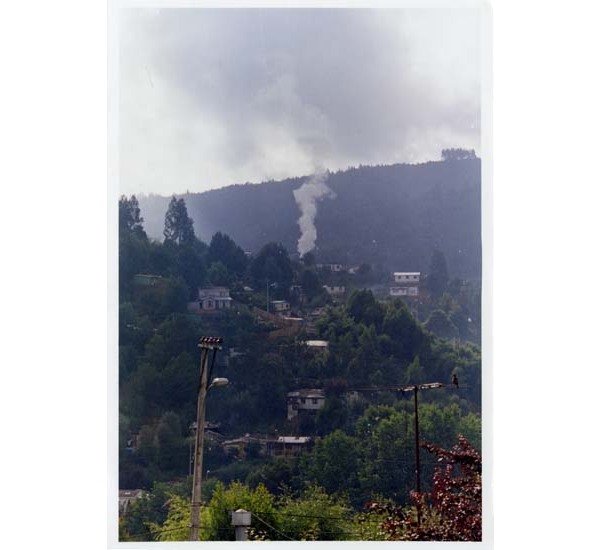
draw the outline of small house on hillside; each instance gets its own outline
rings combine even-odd
[[[274,440],[267,441],[267,455],[271,457],[276,457],[291,458],[300,456],[309,451],[312,445],[312,440],[310,437],[302,436],[280,436]]]
[[[339,273],[344,271],[344,267],[342,264],[332,263],[329,263],[325,264],[317,264],[317,268],[320,269],[333,272]]]
[[[253,445],[262,450],[266,444],[264,440],[259,437],[246,434],[244,436],[220,442],[222,448],[227,454],[236,456],[238,458],[245,458],[248,452],[249,446]]]
[[[138,286],[145,287],[154,287],[160,285],[165,282],[164,278],[162,276],[150,274],[135,274],[133,280],[134,284]]]
[[[144,491],[140,489],[134,489],[132,490],[119,490],[119,514],[121,515],[126,514],[128,509],[133,502],[144,497]]]
[[[323,407],[325,403],[325,395],[323,389],[301,389],[287,393],[288,414],[287,416],[288,420],[292,420],[300,414],[315,413]]]
[[[285,314],[289,312],[291,307],[289,302],[285,300],[274,300],[270,302],[271,307],[271,311],[277,314]]]
[[[305,346],[309,349],[315,354],[323,357],[327,355],[329,346],[329,342],[324,340],[311,340],[313,339],[304,341]]]
[[[390,295],[394,297],[411,296],[418,296],[419,292],[420,276],[420,272],[394,272],[393,275],[395,285],[390,288]]]
[[[188,304],[188,310],[194,312],[199,312],[216,311],[228,309],[231,307],[232,299],[229,294],[229,289],[225,287],[206,287],[198,289],[198,300]]]
[[[334,296],[339,296],[344,294],[346,290],[344,286],[332,286],[324,285],[323,287],[329,295]]]

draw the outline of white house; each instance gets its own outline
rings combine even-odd
[[[288,413],[287,420],[291,420],[295,418],[302,412],[313,413],[324,407],[325,401],[325,395],[323,389],[301,389],[287,393]]]
[[[420,272],[393,272],[394,282],[398,284],[413,285],[418,285],[420,281]]]
[[[332,286],[324,285],[323,287],[327,292],[329,294],[333,296],[337,296],[342,295],[345,293],[345,286]]]
[[[198,289],[198,310],[219,310],[231,308],[232,299],[229,294],[229,289],[225,287],[207,287]]]
[[[119,490],[119,514],[125,514],[133,501],[143,498],[144,494],[145,494],[143,490],[139,489],[132,490]]]
[[[337,273],[342,272],[345,270],[343,265],[342,264],[332,263],[328,263],[326,264],[317,264],[317,268],[320,269],[326,270]]]
[[[395,286],[390,288],[390,295],[395,297],[398,296],[412,296],[410,297],[418,296],[419,292],[420,276],[420,272],[394,272],[393,275]]]
[[[273,300],[275,301],[271,301],[271,307],[273,312],[276,313],[286,313],[290,311],[290,303],[284,300]]]
[[[396,297],[409,296],[418,296],[418,287],[390,287],[390,296]]]

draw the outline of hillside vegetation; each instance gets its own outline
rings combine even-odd
[[[349,264],[370,263],[386,270],[426,271],[432,250],[436,248],[444,250],[450,271],[458,277],[477,281],[481,275],[481,191],[481,167],[479,159],[474,158],[409,165],[405,164],[352,168],[330,174],[327,183],[337,196],[319,201],[316,219],[317,237],[315,253],[318,261]],[[182,194],[198,237],[206,242],[218,231],[226,233],[246,251],[257,252],[267,241],[281,242],[291,255],[295,254],[300,232],[297,221],[301,214],[292,193],[309,179],[305,177],[267,183],[235,185],[202,193]],[[138,196],[147,234],[152,238],[162,240],[164,217],[170,197]]]

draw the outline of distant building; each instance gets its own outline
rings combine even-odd
[[[144,497],[145,492],[140,489],[134,489],[132,490],[119,490],[119,513],[122,515],[127,513],[128,509],[133,502]]]
[[[345,286],[332,286],[324,285],[323,288],[332,296],[336,296],[343,295],[345,292]]]
[[[290,303],[284,300],[273,300],[275,301],[271,301],[271,307],[273,312],[276,313],[280,314],[284,314],[290,311]]]
[[[229,309],[231,306],[232,299],[229,294],[229,289],[225,287],[207,287],[198,289],[198,300],[188,304],[188,310],[194,312],[198,312],[215,311]]]
[[[420,281],[420,272],[394,272],[393,275],[395,283],[399,284],[414,285],[418,285]]]
[[[266,443],[260,438],[246,433],[244,436],[237,438],[220,442],[221,446],[227,454],[236,454],[240,458],[245,458],[248,450],[248,446],[251,444],[261,445],[261,449]]]
[[[390,295],[394,297],[399,297],[406,296],[415,297],[419,295],[420,272],[394,272],[393,275],[395,285],[390,288]]]
[[[343,272],[345,269],[343,265],[342,264],[332,263],[328,263],[326,264],[317,264],[317,268],[320,269],[329,271],[334,272]]]
[[[288,414],[287,416],[288,420],[292,420],[300,414],[307,413],[314,413],[324,407],[325,401],[325,395],[323,389],[301,389],[287,393]]]
[[[163,283],[164,279],[162,276],[150,274],[135,274],[133,280],[134,284],[138,286],[152,287],[157,286]]]
[[[328,341],[322,340],[305,340],[305,345],[310,348],[317,349],[327,350],[328,348]]]
[[[273,457],[278,457],[291,458],[300,456],[309,451],[312,445],[312,440],[310,437],[302,436],[280,436],[274,440],[270,440],[266,442],[267,455]]]

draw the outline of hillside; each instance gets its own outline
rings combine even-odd
[[[450,275],[470,279],[478,279],[481,275],[481,168],[479,159],[435,162],[416,165],[399,164],[386,166],[352,168],[330,174],[326,184],[336,193],[336,198],[320,201],[315,222],[318,234],[315,251],[318,261],[343,263],[349,265],[367,262],[380,265],[388,270],[427,271],[432,250],[437,246],[445,253]],[[280,241],[291,253],[295,253],[299,234],[298,220],[300,213],[292,192],[309,179],[303,177],[259,184],[235,185],[202,193],[192,193],[183,195],[197,235],[207,243],[216,231],[226,232],[247,251],[256,252],[265,242]],[[146,231],[150,237],[162,240],[162,231],[169,198],[153,195],[138,197]]]

